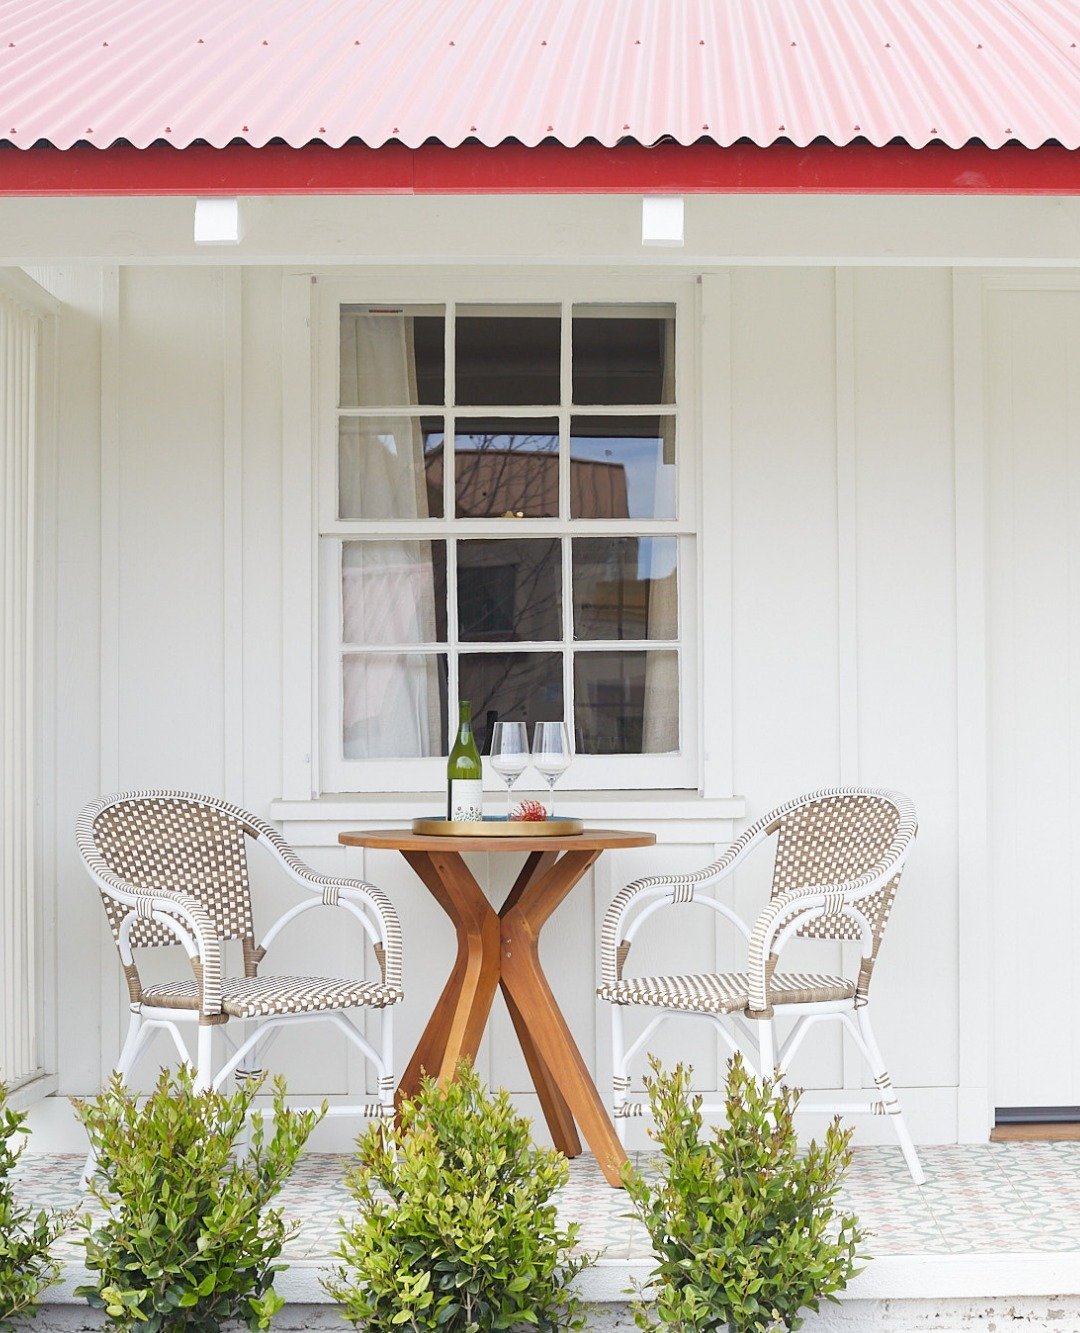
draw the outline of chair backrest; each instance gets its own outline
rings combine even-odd
[[[222,801],[188,792],[154,791],[125,792],[91,805],[80,821],[77,836],[80,852],[92,869],[96,860],[117,876],[142,889],[181,892],[198,900],[216,928],[220,939],[252,939],[254,932],[247,867],[245,812]],[[134,948],[176,944],[176,936],[152,920],[138,920],[130,927],[129,940]],[[119,944],[121,925],[132,909],[102,891],[102,898],[114,939]]]
[[[790,889],[857,879],[881,863],[893,851],[898,871],[886,884],[858,903],[858,910],[867,918],[873,932],[876,955],[899,885],[904,859],[917,828],[913,805],[899,794],[872,789],[839,789],[811,795],[780,809],[769,827],[778,833],[772,885],[773,897]],[[860,940],[859,925],[847,916],[831,915],[812,921],[798,931],[800,935],[833,940]]]

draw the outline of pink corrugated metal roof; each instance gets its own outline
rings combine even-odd
[[[877,146],[899,138],[918,148],[934,139],[956,147],[975,138],[995,147],[1014,139],[1032,148],[1054,139],[1073,149],[1080,146],[1080,0],[0,0],[0,138],[27,148],[42,139],[62,149],[82,140],[102,146],[124,139],[141,148],[160,139],[181,147],[201,139],[219,147],[237,139],[259,146],[278,138],[295,147],[319,139],[335,147],[356,138],[370,145],[518,141],[530,146],[550,138],[565,144],[712,140],[720,144],[868,140]]]

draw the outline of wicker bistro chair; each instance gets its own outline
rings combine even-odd
[[[197,1025],[197,1086],[218,1088],[232,1074],[246,1078],[283,1026],[314,1020],[330,1021],[373,1065],[378,1075],[378,1102],[330,1108],[333,1115],[390,1116],[393,1112],[392,1008],[401,998],[401,939],[398,918],[388,898],[371,883],[319,875],[303,864],[272,825],[220,799],[180,791],[145,790],[125,792],[94,801],[83,810],[77,822],[77,846],[101,896],[129,989],[131,1019],[116,1069],[123,1078],[129,1074],[147,1037],[162,1027],[170,1033],[182,1061],[190,1058],[179,1031],[183,1024]],[[358,920],[371,943],[380,974],[372,981],[319,976],[261,976],[258,968],[278,934],[304,912],[321,906],[342,908]],[[246,858],[246,837],[261,842],[308,897],[289,909],[272,925],[259,946],[255,941]],[[134,958],[133,949],[180,943],[186,951],[193,977],[161,985],[143,985]],[[348,1014],[358,1008],[381,1011],[380,1040],[377,1048],[357,1028]],[[243,953],[243,978],[224,975],[222,943],[239,939]],[[212,1033],[222,1027],[227,1059],[215,1072],[212,1066]],[[237,1019],[244,1033],[235,1044],[223,1029]]]
[[[750,826],[714,863],[690,875],[643,877],[616,894],[602,928],[600,997],[612,1004],[614,1117],[622,1138],[629,1118],[647,1113],[646,1105],[629,1101],[628,1065],[662,1023],[676,1015],[694,1014],[712,1019],[731,1051],[742,1049],[731,1027],[756,1050],[758,1070],[785,1073],[810,1027],[826,1019],[842,1022],[866,1060],[878,1092],[872,1102],[813,1107],[830,1113],[874,1112],[890,1116],[914,1182],[923,1184],[923,1172],[871,1027],[868,1004],[872,973],[902,871],[916,834],[917,822],[912,802],[898,793],[879,789],[837,788],[816,792],[780,806]],[[730,921],[748,941],[746,972],[671,976],[626,976],[623,969],[639,928],[663,907],[700,902]],[[734,911],[705,892],[721,882],[773,833],[777,835],[771,899],[751,929]],[[857,979],[831,974],[777,971],[779,955],[793,935],[861,943],[861,957]],[[640,1005],[660,1011],[628,1048],[623,1034],[623,1008]],[[774,1033],[774,1018],[782,1013],[796,1021],[778,1050]]]

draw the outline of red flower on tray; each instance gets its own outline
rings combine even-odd
[[[515,810],[513,818],[518,821],[525,822],[541,822],[547,820],[547,813],[543,804],[539,801],[532,799],[526,799],[521,802]]]

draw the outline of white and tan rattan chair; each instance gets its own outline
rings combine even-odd
[[[190,1058],[181,1035],[182,1025],[197,1026],[197,1086],[219,1088],[229,1076],[247,1077],[283,1026],[317,1020],[332,1023],[374,1067],[378,1082],[378,1101],[331,1108],[331,1115],[392,1115],[395,1086],[392,1038],[392,1008],[401,998],[401,938],[398,918],[388,898],[370,883],[316,874],[301,861],[272,826],[242,809],[215,798],[179,790],[127,791],[95,801],[83,810],[77,822],[77,848],[99,890],[128,984],[131,1020],[116,1069],[122,1077],[128,1076],[148,1036],[160,1029],[169,1031],[182,1061]],[[379,975],[372,980],[317,976],[260,976],[259,965],[282,929],[306,911],[323,906],[342,908],[359,921],[373,948]],[[260,945],[255,941],[246,852],[246,838],[260,842],[307,896],[273,923]],[[181,943],[188,956],[193,976],[162,985],[143,985],[132,950]],[[351,1011],[373,1008],[381,1014],[380,1041],[374,1046],[350,1019]],[[226,977],[223,967],[223,943],[232,940],[242,943],[244,976]],[[227,1057],[216,1070],[212,1065],[214,1028],[221,1028]],[[236,1019],[243,1033],[234,1043],[224,1027]]]
[[[874,1112],[890,1116],[913,1180],[922,1185],[924,1175],[870,1024],[868,1003],[871,975],[904,865],[915,838],[917,822],[912,802],[896,792],[867,788],[834,788],[813,793],[780,806],[750,826],[714,863],[692,874],[641,878],[618,893],[607,912],[602,932],[600,997],[612,1004],[614,1112],[617,1127],[624,1136],[627,1118],[648,1113],[646,1104],[630,1101],[628,1067],[660,1025],[673,1016],[691,1014],[711,1018],[731,1050],[742,1049],[731,1029],[749,1041],[759,1071],[785,1073],[809,1029],[819,1022],[833,1019],[844,1024],[867,1063],[878,1092],[872,1101],[807,1108],[832,1113]],[[746,972],[688,975],[626,976],[624,970],[633,940],[642,925],[664,906],[701,903],[730,921],[748,941]],[[777,837],[771,899],[752,927],[708,892],[734,871],[754,849],[775,832]],[[794,935],[861,943],[858,977],[776,970],[782,949]],[[628,1048],[623,1036],[623,1008],[640,1005],[659,1011]],[[782,1014],[795,1022],[779,1049],[774,1034],[774,1018]]]

